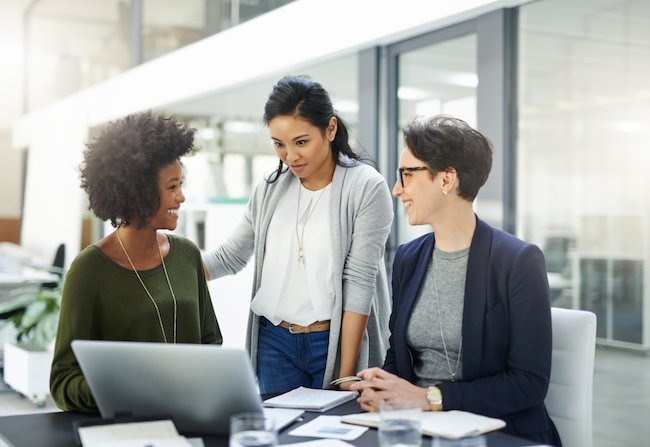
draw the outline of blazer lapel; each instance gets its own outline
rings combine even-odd
[[[434,245],[434,240],[433,233],[431,233],[424,244],[415,261],[413,268],[413,273],[410,279],[404,287],[402,296],[403,304],[399,307],[402,313],[401,324],[405,333],[407,324],[420,289],[423,283],[432,254]],[[406,339],[406,334],[403,338]]]
[[[482,361],[482,342],[483,326],[487,297],[487,285],[488,263],[491,246],[491,232],[489,226],[476,217],[477,223],[470,248],[466,278],[465,289],[462,332],[463,340],[462,354],[463,362],[463,374],[464,380],[471,380],[479,374]]]

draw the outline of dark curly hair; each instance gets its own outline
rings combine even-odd
[[[416,118],[403,128],[405,143],[415,157],[425,163],[433,174],[451,167],[456,170],[459,181],[459,196],[472,202],[487,179],[492,165],[492,145],[489,139],[460,119],[443,115],[439,115],[426,119]]]
[[[87,144],[80,167],[82,188],[86,191],[89,197],[89,207],[97,217],[103,220],[110,220],[113,226],[134,224],[138,228],[142,228],[158,209],[160,201],[158,176],[161,168],[179,159],[185,155],[193,154],[196,150],[193,145],[195,129],[191,129],[173,117],[167,117],[148,111],[130,115],[108,124],[97,139]]]

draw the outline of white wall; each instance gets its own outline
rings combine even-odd
[[[20,213],[20,195],[22,172],[22,154],[12,148],[10,131],[12,123],[22,113],[22,85],[23,81],[22,70],[22,13],[27,0],[2,0],[0,4],[0,74],[0,114],[0,164],[2,171],[0,178],[0,191],[2,191],[0,203],[0,218],[17,218]]]
[[[12,148],[11,143],[11,134],[9,130],[0,128],[0,164],[2,171],[0,178],[0,192],[2,190],[0,204],[0,218],[17,218],[20,213],[20,193],[22,178],[22,152]]]
[[[82,152],[87,135],[88,126],[83,114],[72,101],[64,101],[57,107],[43,113],[44,118],[38,132],[30,137],[30,149],[27,168],[28,172],[25,194],[25,208],[23,216],[21,232],[21,244],[29,250],[45,259],[52,259],[59,243],[66,243],[66,268],[80,249],[81,229],[83,210],[83,192],[80,187],[78,168],[82,158]]]

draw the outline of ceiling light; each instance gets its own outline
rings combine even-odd
[[[429,92],[425,90],[413,87],[403,86],[398,87],[398,98],[401,100],[419,100],[427,98],[430,96]]]

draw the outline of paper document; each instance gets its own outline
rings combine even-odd
[[[192,444],[184,437],[179,435],[171,419],[162,421],[153,421],[126,423],[80,427],[78,430],[80,439],[83,447],[102,447],[119,444],[120,446],[131,447],[192,447]]]
[[[469,436],[474,436],[503,428],[506,424],[503,420],[484,416],[464,411],[453,410],[451,411],[427,412],[423,413],[421,418],[422,430],[425,435],[434,436],[439,436],[451,439],[457,439]],[[341,420],[345,423],[369,426],[374,427],[378,427],[380,419],[380,413],[357,413],[343,416]]]
[[[279,432],[284,428],[290,424],[304,414],[304,411],[299,409],[273,408],[262,408],[265,415],[273,420],[273,425],[275,430]]]
[[[356,439],[369,429],[367,427],[353,426],[341,423],[341,416],[320,416],[304,424],[289,432],[289,436],[314,437],[347,440],[352,440]]]
[[[355,447],[351,444],[341,440],[327,439],[319,439],[321,440],[316,440],[297,443],[289,444],[292,447]]]
[[[358,396],[358,392],[328,390],[300,387],[267,400],[263,402],[263,405],[269,407],[292,408],[321,412],[326,411],[350,400],[354,399]]]

